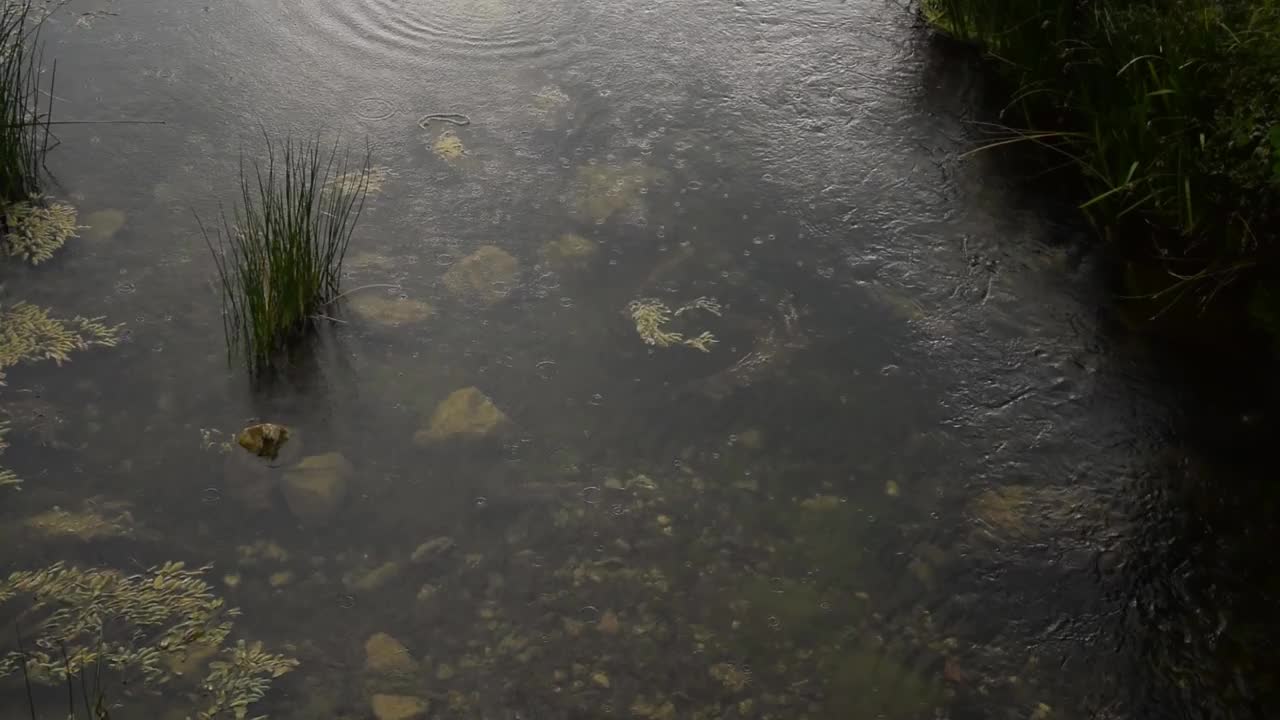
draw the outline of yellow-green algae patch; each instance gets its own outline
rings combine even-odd
[[[713,299],[701,297],[673,311],[662,301],[652,298],[643,298],[630,302],[626,309],[635,324],[636,332],[647,345],[666,348],[675,345],[689,346],[706,354],[718,340],[708,331],[703,331],[692,337],[687,337],[682,333],[668,330],[667,326],[673,319],[693,310],[701,310],[716,316],[721,316],[721,307]]]
[[[463,142],[452,129],[444,129],[436,138],[432,144],[432,150],[438,157],[450,161],[455,161],[463,157],[466,152]]]

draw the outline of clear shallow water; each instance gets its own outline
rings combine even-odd
[[[65,126],[50,166],[91,230],[38,272],[5,266],[8,296],[125,323],[129,339],[117,349],[77,355],[69,366],[15,368],[3,398],[16,426],[4,461],[28,481],[2,508],[10,528],[51,507],[128,507],[129,535],[91,542],[13,529],[3,541],[6,570],[68,559],[128,570],[173,559],[214,564],[209,579],[243,612],[236,633],[301,660],[256,709],[276,717],[369,717],[369,696],[388,691],[432,700],[431,717],[925,718],[1254,717],[1274,698],[1267,663],[1246,647],[1271,629],[1272,562],[1256,553],[1271,499],[1243,448],[1265,430],[1239,419],[1248,403],[1228,387],[1206,392],[1200,375],[1123,339],[1070,211],[1026,190],[1026,179],[982,156],[962,163],[981,89],[966,62],[931,44],[904,7],[878,3],[324,2],[100,5],[101,16],[64,15],[48,34],[62,118],[165,120],[165,126]],[[359,224],[347,285],[396,284],[359,291],[286,375],[259,389],[226,365],[211,264],[192,212],[209,221],[234,196],[239,149],[256,148],[261,128],[370,140],[380,184]],[[300,525],[278,488],[290,462],[337,451],[353,466],[346,502],[322,527]],[[507,430],[481,442],[414,443],[439,403],[459,388],[476,387],[511,419]],[[645,296],[677,306],[714,297],[724,314],[688,312],[683,330],[717,335],[711,352],[643,345],[625,308]],[[217,444],[255,418],[296,429],[279,468],[255,469]],[[477,295],[451,289],[447,271],[486,245],[513,256],[519,273]],[[121,716],[190,713],[198,687],[181,680],[162,696],[133,685],[115,692]],[[366,640],[382,631],[404,643],[418,667],[395,681],[366,668]],[[433,316],[389,328],[357,310],[366,297],[431,304]],[[566,259],[551,245],[568,232],[589,240],[593,255]],[[424,113],[466,113],[469,126],[417,125]],[[448,537],[453,549],[414,563],[415,548]]]

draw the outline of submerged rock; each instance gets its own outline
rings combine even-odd
[[[85,225],[81,234],[87,240],[99,241],[111,239],[125,224],[127,217],[123,211],[116,209],[104,209],[89,213],[82,218]]]
[[[296,518],[305,524],[321,524],[331,518],[345,498],[349,476],[352,472],[352,465],[339,453],[334,452],[305,458],[287,472],[283,482],[283,491],[287,504]]]
[[[486,396],[477,388],[473,386],[455,391],[437,405],[433,413],[428,427],[420,430],[415,434],[414,441],[421,445],[457,438],[478,438],[490,435],[508,422],[507,416]]]
[[[410,558],[413,563],[421,564],[428,563],[443,555],[452,549],[455,545],[454,541],[448,537],[439,537],[421,544],[412,552]]]
[[[369,592],[379,589],[398,576],[402,568],[400,564],[394,561],[389,561],[379,566],[364,572],[348,574],[344,579],[344,584],[350,589],[356,591]]]
[[[377,720],[412,720],[426,717],[429,707],[429,701],[419,697],[404,695],[374,694],[371,699],[372,711]]]
[[[236,441],[244,449],[260,457],[275,459],[280,449],[289,438],[289,430],[284,426],[272,423],[260,423],[245,428],[237,434]]]
[[[580,269],[588,265],[598,252],[598,244],[594,241],[576,234],[566,233],[557,239],[549,241],[542,246],[541,253],[545,261],[558,269],[564,270],[571,269]]]
[[[349,301],[348,306],[353,312],[366,321],[389,327],[396,327],[401,325],[421,323],[431,318],[435,313],[435,309],[426,302],[404,298],[394,298],[376,294],[358,295]]]
[[[365,644],[365,652],[366,656],[365,667],[366,671],[377,674],[408,674],[417,671],[417,663],[413,658],[406,646],[389,634],[380,632],[369,637]]]
[[[505,298],[519,270],[518,261],[511,255],[498,247],[486,245],[454,264],[443,276],[443,282],[450,292],[462,299],[470,300],[491,306]]]

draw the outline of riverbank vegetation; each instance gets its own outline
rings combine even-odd
[[[71,206],[52,202],[43,194],[41,181],[45,157],[50,147],[53,89],[56,72],[52,69],[46,75],[40,33],[44,19],[43,9],[30,0],[7,0],[0,4],[0,215],[4,229],[0,237],[0,252],[36,264],[46,261],[78,230],[75,210]]]
[[[354,227],[362,210],[369,183],[369,155],[367,150],[362,165],[354,168],[337,143],[326,150],[317,139],[276,143],[267,138],[265,163],[240,161],[240,198],[231,215],[222,217],[222,232],[204,236],[215,259],[223,300],[223,315],[229,358],[240,353],[251,371],[263,370],[281,350],[308,328],[339,296],[342,266]]]
[[[1267,289],[1280,284],[1275,262],[1280,204],[1280,1],[1258,0],[923,0],[922,12],[932,25],[954,38],[980,46],[1011,90],[997,134],[987,147],[1033,142],[1080,171],[1085,187],[1079,206],[1125,256],[1163,269],[1163,282],[1142,292],[1166,305],[1187,299],[1204,304],[1229,286],[1250,301],[1256,319],[1280,318],[1280,294]]]

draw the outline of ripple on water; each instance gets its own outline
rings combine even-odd
[[[543,55],[555,47],[557,35],[568,25],[568,4],[562,0],[549,0],[533,3],[516,0],[363,0],[359,2],[344,0],[319,0],[304,5],[316,25],[329,35],[340,34],[339,41],[377,52],[391,52],[417,56],[425,52],[452,51],[508,58]],[[378,97],[364,100],[373,116],[394,109],[394,105]],[[368,119],[384,119],[389,114]]]

